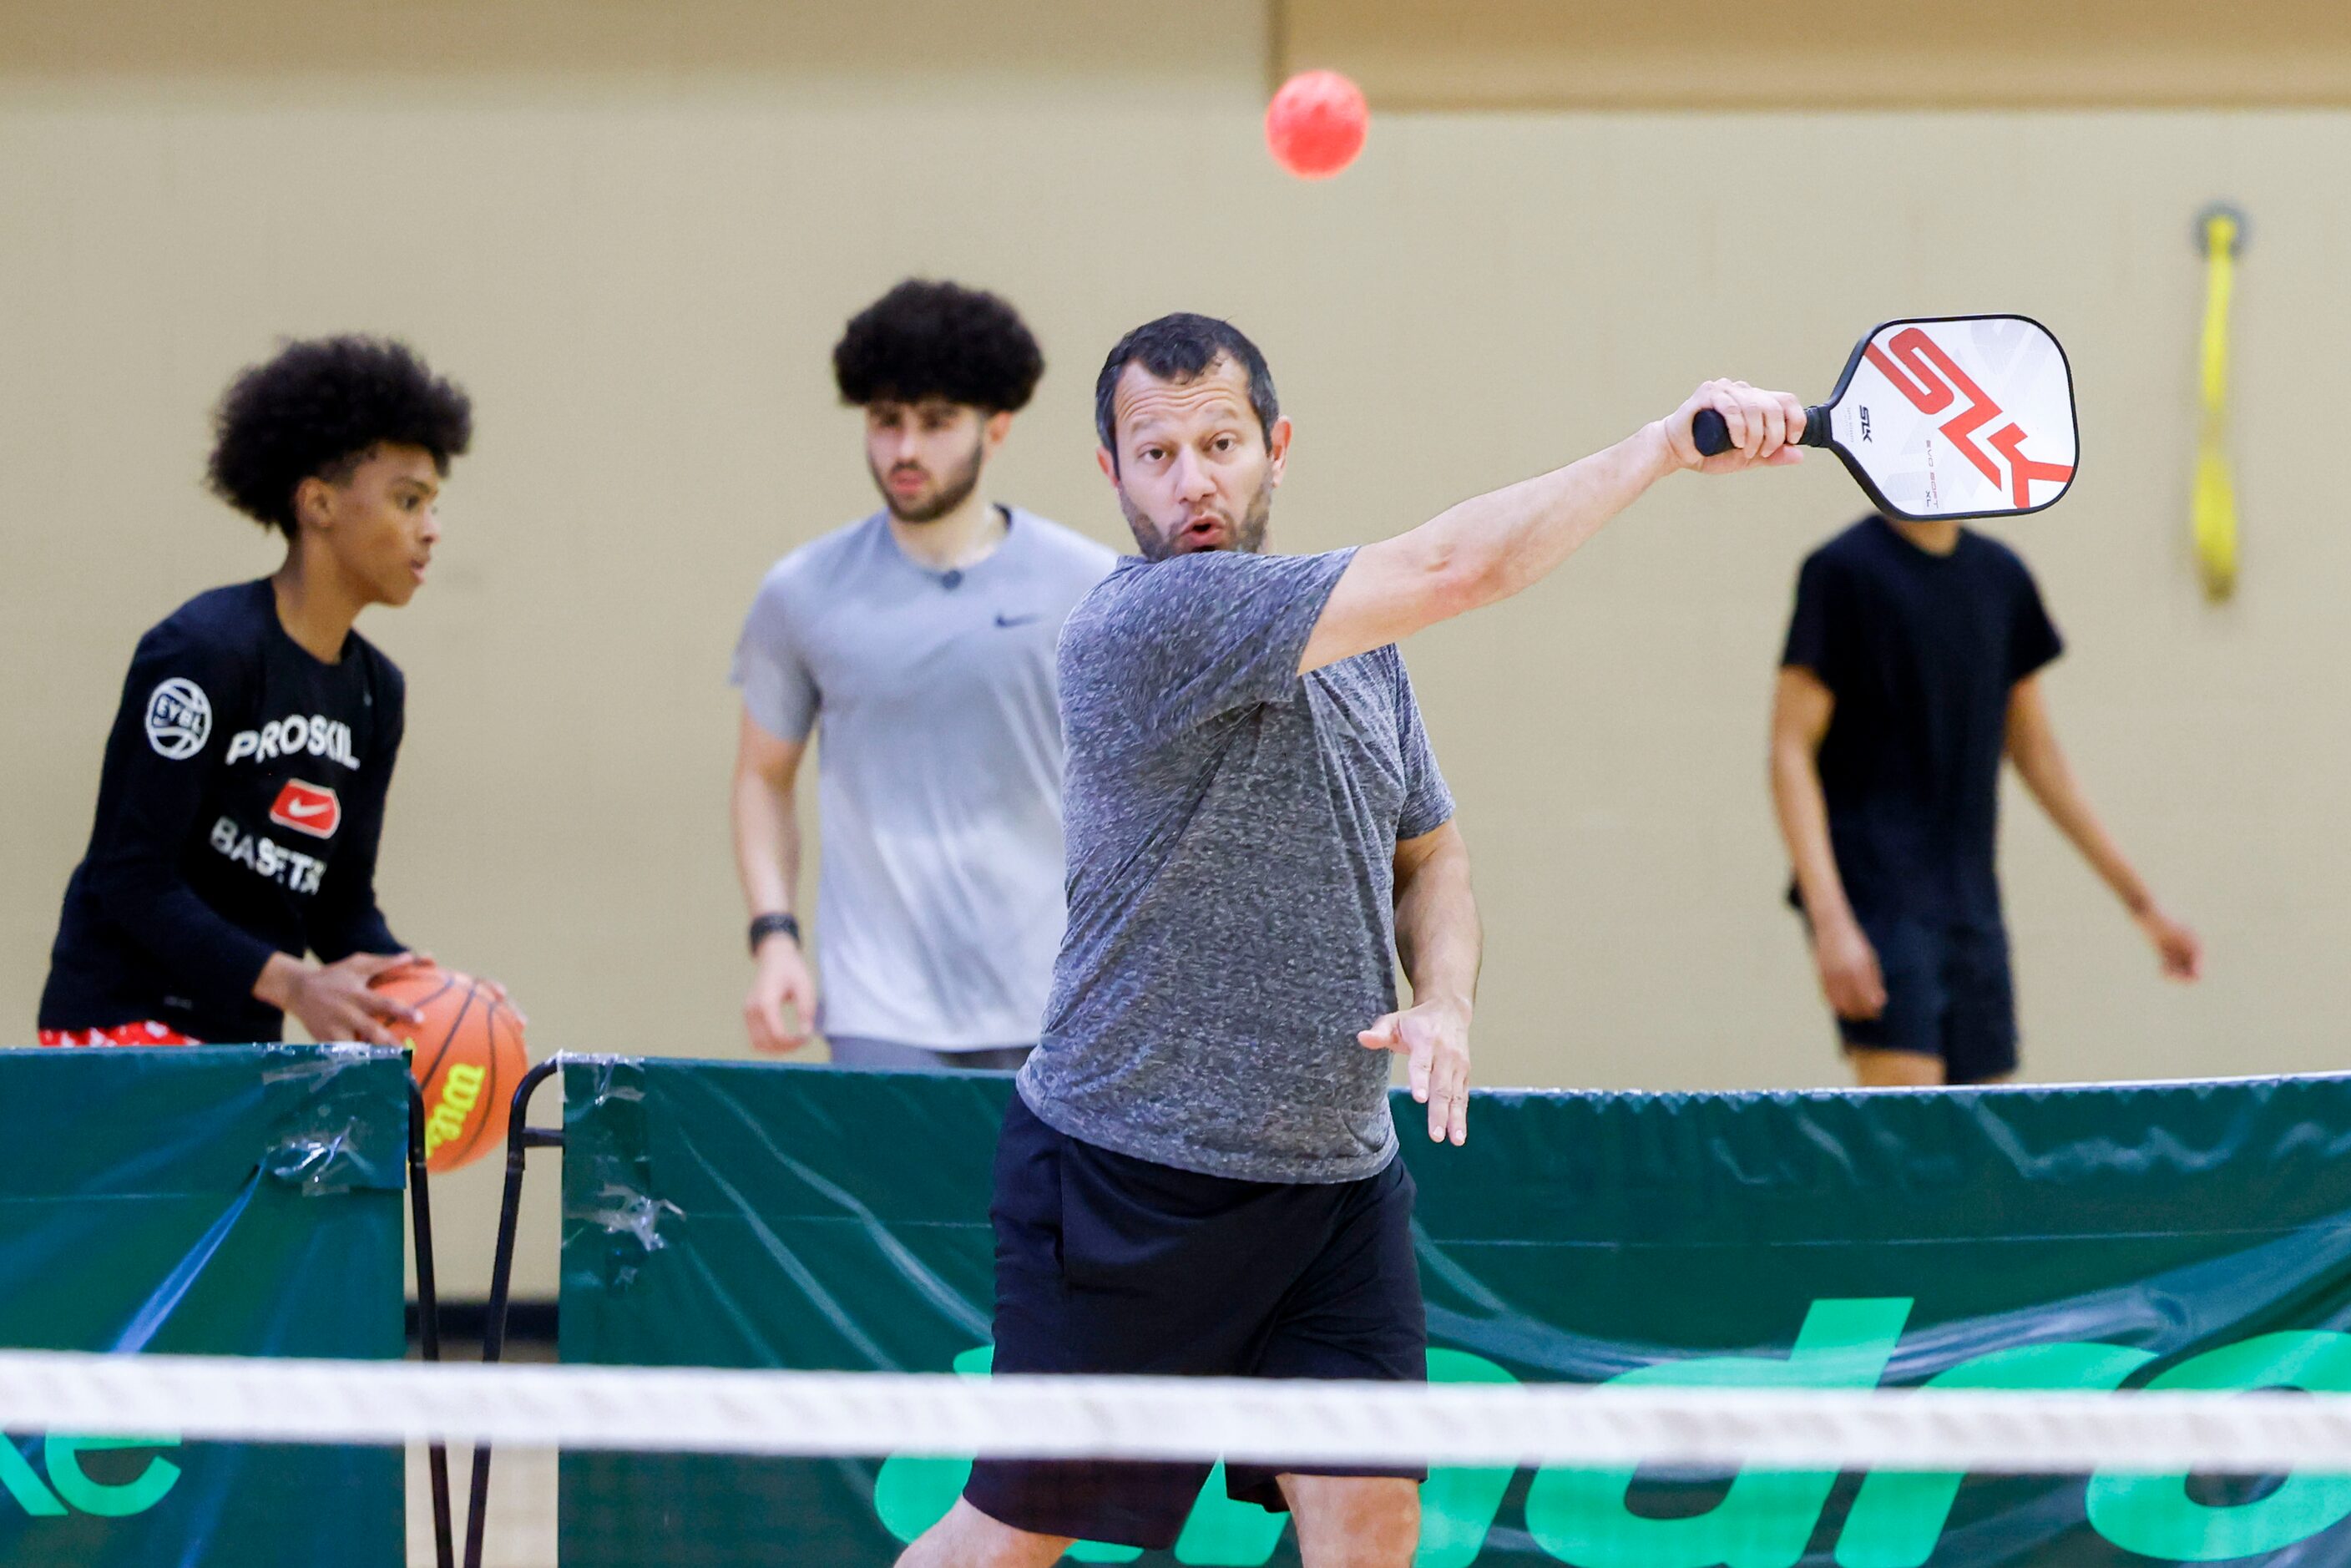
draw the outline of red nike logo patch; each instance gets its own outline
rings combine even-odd
[[[283,787],[269,812],[271,821],[317,838],[331,837],[340,823],[340,809],[338,796],[332,789],[289,779]]]

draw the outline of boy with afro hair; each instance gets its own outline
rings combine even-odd
[[[744,1009],[752,1046],[777,1052],[803,1045],[820,1016],[794,908],[801,841],[794,789],[803,753],[820,726],[822,1027],[836,1064],[917,1070],[1017,1067],[1037,1038],[1064,921],[1061,806],[1063,752],[1055,674],[1055,643],[1068,612],[1113,567],[1110,549],[987,495],[983,477],[1044,370],[1038,344],[1016,311],[998,296],[947,282],[906,280],[855,316],[832,353],[841,400],[862,411],[865,461],[883,507],[782,558],[763,581],[738,643],[733,678],[744,694],[731,812],[756,972]]]
[[[107,747],[89,850],[69,881],[37,1022],[43,1045],[161,1044],[276,1040],[289,1011],[316,1040],[394,1043],[386,1023],[409,1018],[405,1007],[369,988],[372,978],[409,959],[376,904],[374,869],[386,792],[403,728],[404,685],[400,670],[352,627],[362,609],[406,603],[423,583],[440,531],[434,508],[450,463],[471,440],[469,399],[397,341],[346,336],[296,342],[235,378],[217,410],[209,486],[229,506],[286,538],[285,563],[269,578],[200,593],[143,635],[137,645]]]

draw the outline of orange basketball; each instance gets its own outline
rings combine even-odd
[[[410,1051],[412,1071],[423,1089],[427,1169],[436,1174],[456,1169],[499,1147],[507,1135],[511,1094],[528,1066],[520,1015],[484,984],[465,975],[431,966],[411,966],[385,974],[372,987],[423,1014],[422,1023],[392,1023],[392,1031]]]

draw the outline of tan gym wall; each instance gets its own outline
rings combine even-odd
[[[1383,113],[1361,166],[1327,186],[1279,176],[1258,141],[1265,82],[1279,64],[1350,63],[1341,41],[1302,57],[1319,5],[1014,4],[319,4],[0,5],[1,656],[10,675],[0,767],[0,1034],[28,1040],[59,894],[87,834],[102,740],[135,634],[194,591],[269,569],[276,549],[198,488],[211,400],[280,334],[360,329],[406,335],[476,394],[479,439],[450,486],[436,579],[412,608],[361,622],[409,671],[412,722],[384,843],[382,893],[396,930],[452,963],[501,976],[529,1009],[534,1049],[740,1056],[741,925],[724,814],[737,705],[724,677],[739,616],[768,561],[874,503],[825,358],[842,318],[901,275],[945,274],[1001,288],[1031,317],[1051,366],[994,477],[996,492],[1114,543],[1122,525],[1092,461],[1091,376],[1120,329],[1178,306],[1229,314],[1267,348],[1301,434],[1275,532],[1293,550],[1365,540],[1617,437],[1718,372],[1823,394],[1853,336],[1879,317],[1959,309],[2027,309],[2064,338],[2080,380],[2084,476],[2058,511],[2004,528],[2037,569],[2072,650],[2049,678],[2060,726],[2096,799],[2161,893],[2208,936],[2211,978],[2191,994],[2159,986],[2134,932],[2028,805],[2011,800],[2004,862],[2033,1078],[2137,1077],[2337,1067],[2351,933],[2343,593],[2351,561],[2331,428],[2351,334],[2338,299],[2351,227],[2351,118],[2331,108],[1788,113],[1679,108]],[[1841,1079],[1792,915],[1762,780],[1764,708],[1797,559],[1860,509],[1860,495],[1827,463],[1733,483],[1678,478],[1524,599],[1419,638],[1407,652],[1475,852],[1490,937],[1478,1071],[1487,1084],[1794,1087]],[[2201,601],[2185,548],[2199,276],[2189,221],[2215,194],[2252,212],[2238,327],[2244,585],[2225,609]],[[490,1163],[441,1184],[448,1289],[480,1290],[496,1182]],[[553,1290],[553,1164],[536,1179],[522,1288]]]

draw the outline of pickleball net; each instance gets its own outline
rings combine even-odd
[[[666,1506],[686,1522],[733,1486],[696,1462],[810,1469],[837,1483],[842,1510],[870,1510],[863,1539],[852,1521],[764,1517],[771,1534],[806,1526],[829,1561],[887,1563],[926,1511],[948,1507],[969,1458],[1237,1460],[1271,1465],[1431,1467],[1430,1494],[1478,1476],[1494,1502],[1479,1520],[1439,1497],[1432,1524],[1451,1543],[1422,1562],[1544,1561],[1547,1545],[1531,1515],[1549,1477],[1569,1477],[1569,1496],[1619,1500],[1636,1478],[1695,1490],[1652,1524],[1730,1511],[1743,1480],[1777,1485],[1780,1510],[1809,1492],[1786,1479],[1845,1479],[1843,1509],[1856,1511],[1855,1478],[1895,1477],[1946,1511],[1961,1477],[2067,1478],[2075,1511],[2104,1488],[2208,1529],[2203,1548],[2310,1539],[2351,1515],[2351,1398],[2286,1391],[2063,1393],[1939,1389],[1842,1391],[1496,1384],[1383,1385],[1118,1377],[1037,1378],[534,1365],[480,1365],[0,1352],[0,1431],[135,1435],[178,1444],[451,1445],[461,1479],[467,1448],[555,1449],[587,1462],[577,1487],[567,1474],[563,1562],[599,1562],[598,1542],[646,1551],[643,1509]],[[704,1481],[653,1491],[608,1483],[637,1462]],[[667,1560],[751,1563],[773,1542],[735,1555],[709,1538]],[[1893,1568],[1883,1552],[1823,1555],[1845,1568]],[[1756,1504],[1744,1511],[1784,1536],[1788,1522]],[[1097,1546],[1078,1561],[1134,1561],[1134,1554]],[[1152,1561],[1248,1561],[1183,1552]]]

